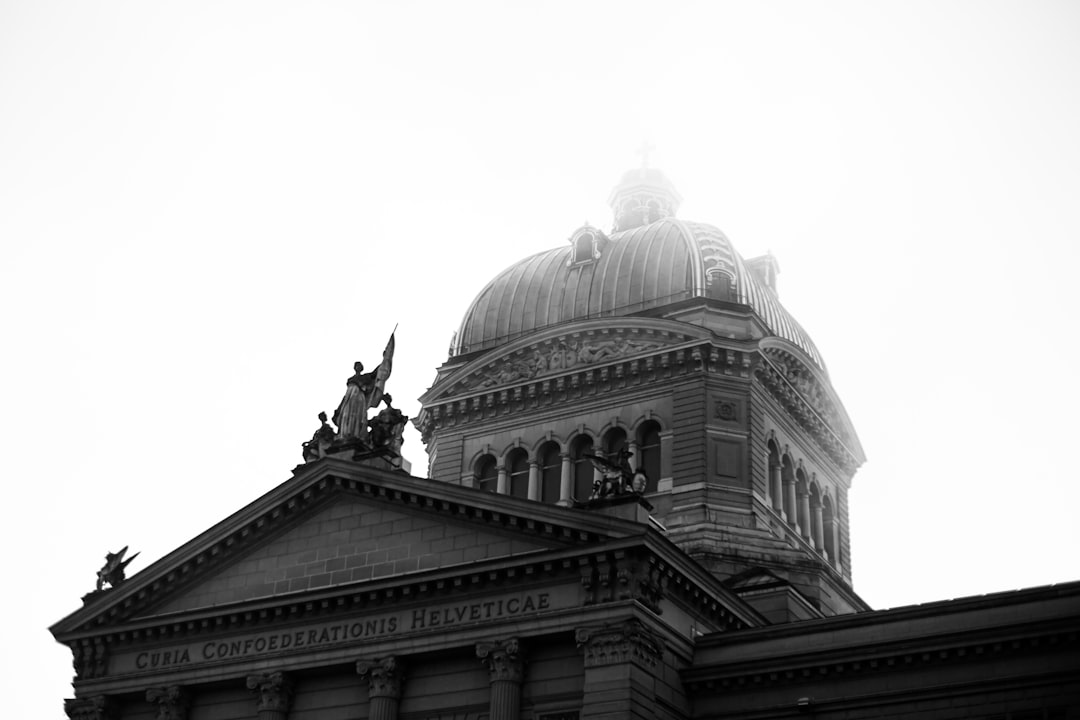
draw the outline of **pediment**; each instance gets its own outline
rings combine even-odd
[[[601,320],[575,323],[572,330],[555,328],[508,344],[468,363],[437,384],[439,390],[420,399],[426,404],[528,382],[550,379],[592,367],[604,365],[653,354],[707,338],[709,332],[679,324],[678,329],[665,320],[641,318],[610,318]]]
[[[545,542],[510,531],[484,531],[473,523],[453,521],[422,510],[402,508],[340,492],[309,515],[190,588],[152,608],[146,615],[152,616],[200,609],[394,577],[418,572],[519,555],[558,546],[554,541]]]
[[[118,586],[86,597],[83,607],[52,627],[55,636],[98,631],[140,620],[212,609],[214,613],[228,612],[228,608],[258,601],[261,605],[292,602],[306,594],[347,586],[362,589],[365,582],[382,583],[429,571],[528,555],[539,551],[591,546],[600,541],[639,533],[638,524],[391,472],[370,469],[359,463],[330,458],[300,467],[294,477]]]

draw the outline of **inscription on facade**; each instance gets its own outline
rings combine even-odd
[[[282,652],[329,648],[339,644],[360,642],[405,633],[435,630],[473,623],[489,622],[549,610],[568,603],[558,603],[558,595],[544,591],[431,607],[416,608],[362,618],[277,631],[269,631],[225,639],[215,639],[135,653],[122,653],[115,657],[112,672],[118,674],[176,668],[204,663],[243,659]]]

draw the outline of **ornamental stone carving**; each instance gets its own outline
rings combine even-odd
[[[369,696],[373,698],[378,697],[385,697],[400,699],[404,680],[405,666],[395,655],[376,660],[359,660],[356,665],[357,673],[369,682]]]
[[[157,706],[156,720],[186,720],[190,703],[190,695],[184,687],[173,686],[149,688],[146,692],[146,700]]]
[[[260,714],[270,718],[279,717],[284,717],[288,711],[292,696],[293,687],[291,678],[282,672],[275,672],[247,676],[246,687],[256,695],[257,709]]]
[[[647,669],[653,669],[661,658],[663,650],[661,642],[655,635],[637,620],[628,620],[620,623],[590,628],[580,628],[576,630],[575,636],[578,647],[584,654],[584,664],[586,668],[633,662]]]
[[[91,679],[101,677],[105,675],[108,657],[108,647],[102,640],[98,640],[76,643],[71,646],[73,657],[73,666],[77,679]]]
[[[491,642],[481,642],[476,645],[477,656],[489,670],[491,682],[506,681],[519,683],[523,680],[524,672],[524,662],[519,641],[516,637],[506,640]]]
[[[94,696],[87,698],[74,698],[65,700],[65,711],[70,720],[112,720],[117,717],[115,705],[108,696]]]

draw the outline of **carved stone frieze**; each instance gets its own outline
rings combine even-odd
[[[804,369],[797,371],[792,369],[790,365],[776,362],[774,354],[755,365],[754,373],[763,385],[800,424],[809,431],[818,443],[840,467],[847,471],[854,471],[860,464],[851,447],[853,441],[846,423],[825,393],[814,380],[807,380],[808,372]],[[805,388],[818,387],[817,395],[820,402],[829,404],[819,409],[814,407],[792,379],[798,377]]]
[[[175,685],[171,686],[150,688],[146,692],[146,700],[157,706],[156,720],[186,720],[190,703],[190,695],[185,688]]]
[[[70,720],[111,720],[117,717],[116,707],[112,700],[106,696],[95,696],[86,698],[73,698],[65,700],[65,711]]]
[[[624,600],[637,600],[654,612],[661,614],[660,601],[665,596],[666,580],[661,569],[646,558],[617,551],[609,557],[599,559],[594,563],[583,562],[579,569],[586,604]]]
[[[287,713],[292,697],[293,688],[291,678],[283,672],[274,672],[247,676],[246,687],[256,695],[257,709],[260,713]]]
[[[562,405],[600,394],[648,384],[696,372],[705,372],[744,378],[750,378],[753,354],[738,350],[714,347],[709,341],[695,346],[666,349],[662,347],[638,356],[614,358],[610,365],[603,361],[596,365],[578,364],[570,371],[548,377],[527,378],[523,375],[518,379],[523,383],[512,387],[465,388],[459,383],[452,388],[453,393],[474,393],[469,396],[438,402],[429,401],[414,422],[425,443],[430,443],[432,436],[440,430],[539,408]]]
[[[457,394],[524,381],[540,376],[559,373],[583,366],[607,362],[655,350],[685,340],[667,334],[642,336],[638,333],[611,332],[597,335],[584,335],[576,334],[563,336],[534,345],[510,356],[499,359],[476,371],[455,385],[452,392]]]
[[[359,660],[356,665],[357,673],[369,681],[369,697],[388,697],[400,700],[404,678],[405,670],[404,663],[395,656],[389,656],[378,660]]]
[[[489,670],[491,682],[504,681],[519,683],[524,679],[524,659],[518,638],[513,638],[505,640],[477,643],[476,648],[477,656]]]
[[[101,677],[106,674],[108,657],[108,647],[104,641],[99,639],[76,642],[71,645],[73,657],[73,666],[77,679],[92,679]]]
[[[578,647],[584,654],[584,664],[586,668],[632,662],[651,670],[656,667],[663,654],[663,647],[660,639],[637,620],[629,620],[619,623],[589,628],[580,628],[576,630],[575,636]]]

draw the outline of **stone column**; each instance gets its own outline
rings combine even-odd
[[[629,441],[626,448],[632,453],[628,461],[632,471],[636,472],[640,466],[639,457],[639,449],[636,441]]]
[[[784,481],[784,492],[786,500],[785,507],[789,507],[791,511],[789,516],[784,519],[798,532],[799,530],[795,485],[794,480],[788,481]]]
[[[539,483],[540,475],[539,464],[536,460],[529,463],[528,489],[527,493],[528,499],[536,501],[540,500],[540,490]]]
[[[815,548],[821,554],[826,555],[824,539],[823,513],[821,504],[819,503],[812,506],[813,537]]]
[[[507,485],[508,479],[507,471],[505,465],[499,465],[497,469],[498,470],[497,481],[497,493],[502,494],[508,494],[508,489]]]
[[[358,674],[368,680],[370,705],[368,716],[370,720],[397,720],[404,679],[404,664],[393,655],[379,660],[359,660],[356,666]]]
[[[560,455],[561,463],[560,490],[560,497],[559,504],[569,506],[571,502],[572,489],[572,465],[570,456],[567,452]]]
[[[651,720],[656,701],[655,677],[663,655],[662,642],[638,620],[631,620],[595,627],[577,629],[575,635],[578,647],[583,652],[585,672],[581,720]]]
[[[102,695],[89,697],[66,699],[64,705],[67,716],[72,720],[112,720],[118,717],[115,705],[109,697]]]
[[[769,484],[771,496],[772,508],[780,515],[782,519],[786,519],[783,510],[783,491],[781,477],[781,467],[777,464],[769,464]]]
[[[257,701],[256,706],[259,720],[286,720],[292,697],[293,688],[291,678],[282,672],[274,672],[247,676],[247,687],[256,695]]]
[[[187,720],[190,703],[190,695],[184,687],[174,686],[148,688],[146,692],[146,701],[157,706],[157,711],[155,715],[155,720]]]
[[[798,493],[798,521],[800,533],[807,541],[811,541],[811,526],[809,500],[809,494],[803,490]]]
[[[490,671],[490,695],[489,716],[490,720],[519,720],[521,688],[524,672],[524,662],[518,639],[514,638],[503,641],[483,642],[476,644],[477,656]]]

